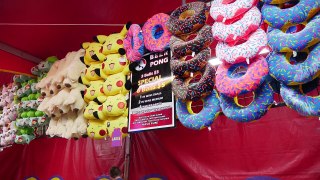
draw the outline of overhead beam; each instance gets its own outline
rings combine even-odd
[[[0,50],[2,50],[9,53],[22,58],[29,61],[36,63],[40,63],[42,60],[43,62],[43,60],[34,56],[24,52],[20,50],[8,45],[4,43],[0,42]]]

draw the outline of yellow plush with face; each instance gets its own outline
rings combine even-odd
[[[96,53],[94,52],[100,52],[102,49],[102,44],[95,42],[85,42],[83,43],[82,44],[82,48],[85,49],[85,54],[82,58],[81,56],[80,59],[84,64],[88,65],[101,63],[101,61],[93,59],[92,60],[92,56]]]
[[[128,74],[130,70],[129,69],[129,62],[127,59],[126,55],[114,54],[109,54],[111,55],[107,55],[105,61],[102,63],[101,67],[96,68],[96,74],[100,75],[102,78],[106,79],[109,75],[116,74],[122,72],[123,72],[126,74]]]
[[[116,53],[125,53],[125,51],[123,47],[123,41],[126,35],[128,30],[130,27],[131,23],[127,23],[122,29],[120,33],[118,33],[110,34],[109,36],[103,35],[99,35],[94,38],[95,41],[100,43],[103,44],[103,48],[101,52],[97,51],[96,50],[95,59],[103,60],[105,59],[103,55],[106,55]]]
[[[111,137],[113,132],[115,131],[113,130],[119,127],[123,137],[125,137],[126,136],[128,132],[127,131],[128,121],[127,117],[123,116],[119,116],[117,117],[113,117],[107,118],[109,119],[105,121],[108,132],[108,136],[110,136]]]
[[[131,87],[131,82],[128,80],[126,75],[122,73],[116,73],[118,74],[111,75],[106,78],[104,83],[103,86],[103,91],[105,95],[109,96],[113,96],[117,94],[127,94],[129,90]]]
[[[106,120],[106,118],[103,113],[102,110],[103,110],[103,106],[96,103],[97,102],[91,101],[90,101],[88,105],[86,107],[84,111],[84,118],[90,120]],[[96,116],[100,117],[98,118],[94,117]],[[95,113],[96,115],[93,114]]]
[[[107,116],[119,116],[124,114],[127,110],[127,105],[126,96],[125,96],[122,94],[118,94],[114,96],[108,96],[106,100],[103,104],[103,107],[102,112]]]
[[[104,95],[103,82],[101,81],[91,81],[90,84],[90,86],[86,88],[84,92],[82,90],[83,99],[88,103],[94,99],[100,96],[106,96]]]
[[[87,135],[91,138],[96,139],[102,139],[106,138],[108,134],[106,133],[108,132],[106,127],[106,123],[105,121],[95,120],[89,120],[88,123],[87,131]]]

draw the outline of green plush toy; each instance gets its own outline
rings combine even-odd
[[[22,97],[21,100],[22,102],[27,101],[29,101],[29,98],[27,97]]]
[[[28,118],[32,117],[36,117],[35,114],[36,111],[35,110],[31,110],[27,112],[27,117],[30,117]]]
[[[27,118],[28,117],[27,112],[22,112],[20,116],[22,117],[20,118]]]
[[[40,111],[36,111],[35,114],[36,117],[40,117],[44,116],[44,112]]]

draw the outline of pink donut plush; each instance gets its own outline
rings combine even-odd
[[[169,45],[170,39],[172,35],[170,31],[167,28],[166,24],[169,19],[169,15],[162,13],[160,13],[153,16],[149,19],[147,21],[144,25],[142,29],[142,35],[143,33],[145,47],[149,50],[155,52],[159,52],[163,51],[168,48],[169,48]]]
[[[144,43],[142,34],[140,26],[137,24],[132,24],[129,29],[127,33],[126,37],[124,40],[124,47],[126,51],[126,55],[128,59],[132,62],[139,60],[140,60],[144,53]]]
[[[241,62],[246,61],[249,65],[249,60],[257,55],[263,48],[267,46],[267,36],[265,32],[261,29],[259,28],[256,32],[252,33],[249,37],[248,40],[241,44],[233,46],[230,46],[226,43],[220,41],[217,45],[216,50],[216,54],[218,58],[232,64]]]
[[[224,22],[228,20],[232,20],[243,14],[257,4],[258,0],[235,0],[235,2],[229,3],[224,3],[225,0],[216,0],[211,2],[210,14],[213,19],[218,22]]]
[[[217,22],[213,24],[212,29],[212,33],[214,38],[220,41],[227,42],[227,43],[234,42],[235,42],[242,38],[247,36],[252,32],[258,29],[261,21],[261,14],[258,8],[254,7],[247,12],[246,12],[242,18],[236,22],[232,24],[227,25],[221,22]]]
[[[230,65],[231,64],[224,63],[219,66],[216,73],[216,84],[217,90],[221,93],[230,97],[235,97],[243,93],[253,91],[255,90],[263,83],[269,72],[268,64],[263,56],[257,56],[254,61],[249,65],[244,62]],[[242,71],[245,70],[247,71]]]

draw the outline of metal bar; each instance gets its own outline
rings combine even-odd
[[[9,53],[22,58],[29,61],[33,62],[38,63],[42,61],[42,59],[36,57],[24,52],[13,47],[8,45],[1,42],[0,43],[0,50],[2,50]]]

